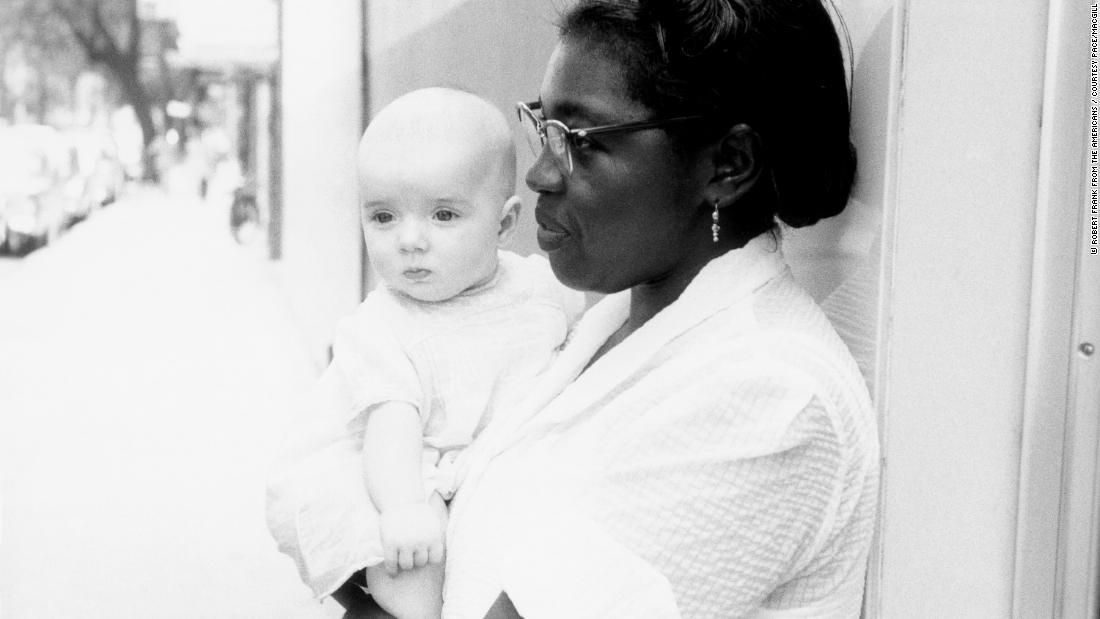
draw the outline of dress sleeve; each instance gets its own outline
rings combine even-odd
[[[620,428],[625,435],[601,464],[603,468],[595,516],[609,534],[671,580],[681,613],[692,616],[746,616],[768,605],[771,595],[822,560],[846,482],[839,434],[828,409],[809,382],[775,375],[765,368],[757,375],[735,383],[733,390],[720,390],[717,384],[699,386],[712,394],[681,393],[687,409],[677,409],[668,401],[652,410],[653,414],[675,416],[677,410],[691,411],[670,424],[652,419],[650,428]],[[819,586],[828,589],[838,583],[824,580]],[[808,600],[821,592],[805,590]],[[718,373],[715,382],[732,378]],[[646,426],[645,418],[635,420],[639,426]]]
[[[390,401],[408,402],[423,414],[424,389],[408,350],[400,340],[397,331],[400,327],[380,313],[361,310],[355,315],[340,322],[333,344],[333,358],[330,371],[335,374],[333,381],[346,393],[342,400],[349,408],[340,413],[344,422],[350,422],[373,406]]]

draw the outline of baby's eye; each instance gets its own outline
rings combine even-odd
[[[394,219],[394,214],[384,211],[379,211],[371,215],[370,220],[378,224],[386,224],[391,223]]]
[[[447,222],[451,221],[459,215],[453,211],[444,209],[435,212],[434,217],[439,221]]]

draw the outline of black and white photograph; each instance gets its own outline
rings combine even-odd
[[[1100,619],[1100,5],[1094,0],[930,2],[884,0],[0,0],[0,619],[941,619]]]

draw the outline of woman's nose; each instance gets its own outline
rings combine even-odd
[[[565,177],[555,157],[547,147],[543,147],[536,159],[525,175],[525,182],[530,189],[538,193],[554,193],[559,192],[564,188]]]
[[[398,231],[398,243],[401,251],[406,252],[425,251],[428,247],[427,229],[424,223],[414,218],[411,218],[402,223]]]

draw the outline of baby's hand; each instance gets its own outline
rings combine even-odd
[[[427,502],[417,502],[391,508],[380,514],[380,530],[384,553],[385,568],[392,575],[401,570],[410,570],[416,567],[422,567],[428,563],[441,563],[443,559],[443,529],[441,521]]]

